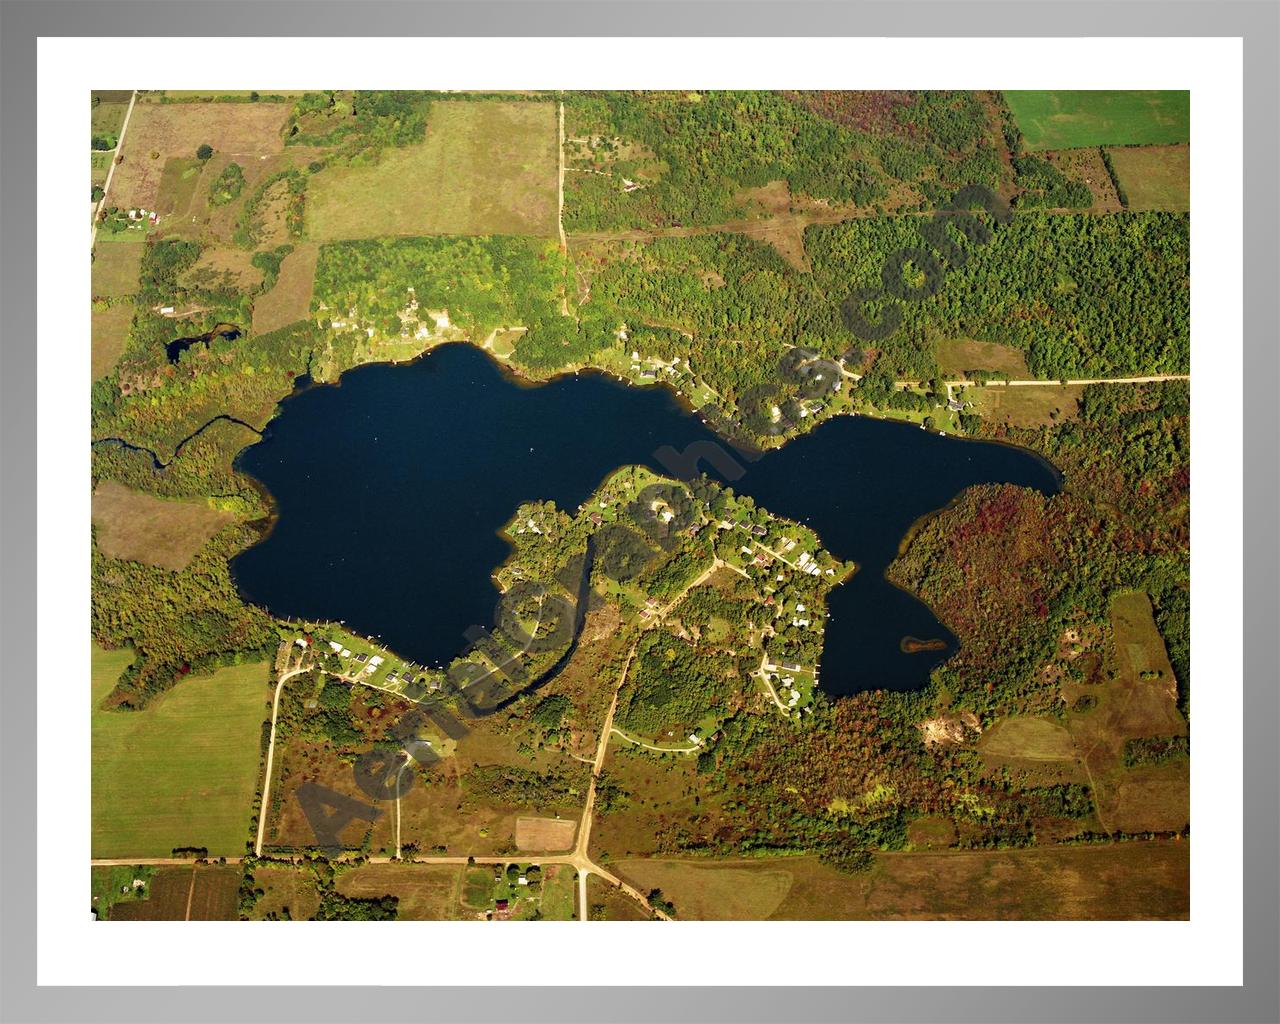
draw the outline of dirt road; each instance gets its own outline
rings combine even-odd
[[[133,90],[113,155],[103,187],[103,195],[93,213],[93,221],[91,233],[91,248],[96,242],[96,235],[98,227],[98,218],[106,203],[118,158],[122,151],[128,125],[137,99],[137,90]]]

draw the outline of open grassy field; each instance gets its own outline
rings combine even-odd
[[[126,347],[133,313],[132,305],[117,304],[109,307],[95,305],[91,313],[91,373],[94,381],[111,373]]]
[[[529,817],[519,817],[516,822],[515,841],[518,848],[523,851],[546,852],[564,851],[570,849],[573,845],[577,824],[574,819],[564,819]]]
[[[307,235],[320,241],[395,235],[472,234],[555,236],[557,231],[557,135],[554,103],[482,101],[470,102],[436,101],[430,110],[426,140],[420,144],[384,151],[377,165],[362,167],[332,167],[312,177],[308,191],[306,217]]]
[[[575,920],[577,916],[576,899],[578,889],[575,870],[569,864],[550,865],[543,869],[542,889],[540,899],[540,907],[543,919],[564,921]]]
[[[92,521],[97,528],[96,542],[101,551],[111,557],[136,561],[177,571],[185,567],[204,544],[223,527],[235,521],[234,514],[210,507],[204,500],[162,499],[146,493],[131,490],[114,481],[102,481],[92,494]]]
[[[225,246],[211,246],[202,250],[197,262],[182,274],[178,281],[185,287],[198,287],[213,290],[219,289],[249,293],[261,285],[264,277],[263,271],[251,263],[254,254],[244,249]]]
[[[626,921],[647,921],[654,920],[641,905],[615,887],[593,874],[587,878],[587,901],[591,920]]]
[[[129,106],[129,94],[124,92],[122,100],[114,98],[115,94],[107,94],[97,93],[98,102],[91,109],[91,131],[93,135],[112,140],[117,139]]]
[[[619,874],[644,892],[659,887],[683,919],[873,920],[1186,919],[1189,914],[1189,841],[1166,841],[1010,850],[891,853],[878,855],[871,871],[860,875],[843,874],[811,857],[725,861],[629,860],[615,865]]]
[[[171,158],[193,160],[199,145],[208,144],[217,152],[252,160],[283,150],[281,130],[291,110],[289,103],[193,103],[171,104],[143,103],[135,107],[123,149],[124,160],[117,168],[112,183],[112,203],[123,208],[157,209],[162,181]],[[178,198],[172,197],[168,199],[176,210]],[[172,165],[181,168],[175,174],[185,173],[186,166]]]
[[[1030,91],[1005,91],[1004,97],[1023,134],[1027,150],[1033,151],[1063,149],[1103,145],[1137,145],[1183,143],[1189,142],[1190,123],[1189,93],[1185,91],[1034,90]]]
[[[348,896],[371,898],[393,895],[399,898],[398,917],[404,920],[454,920],[461,916],[460,896],[464,866],[396,863],[367,864],[342,872],[335,881],[336,890]]]
[[[95,152],[90,153],[90,168],[91,184],[101,186],[105,185],[108,172],[114,156],[114,151]]]
[[[316,833],[298,798],[299,787],[310,781],[350,798],[367,808],[373,807],[372,818],[354,818],[345,825],[339,835],[340,842],[348,848],[359,848],[365,843],[373,853],[388,854],[394,851],[394,804],[387,802],[373,804],[355,782],[352,768],[327,744],[293,736],[282,742],[279,738],[275,748],[270,804],[265,832],[264,850],[304,850],[316,844]],[[404,797],[401,804],[407,806],[409,799],[421,789],[422,785],[415,785]],[[404,842],[411,842],[416,838],[405,827]]]
[[[313,916],[319,906],[320,900],[312,870],[289,867],[265,865],[260,864],[253,869],[254,885],[263,890],[263,895],[259,897],[250,916],[253,920],[264,919],[271,915],[292,920],[306,920]]]
[[[252,328],[255,334],[267,333],[306,318],[310,311],[319,246],[303,242],[282,260],[277,279],[273,287],[254,300]]]
[[[1125,192],[1131,210],[1188,211],[1190,203],[1190,169],[1189,146],[1185,145],[1168,146],[1118,147],[1110,150],[1110,156],[1119,181]]]
[[[1065,727],[1049,720],[1029,717],[1013,717],[1001,720],[983,734],[979,743],[979,750],[985,754],[1001,757],[1019,758],[1038,761],[1043,760],[1069,760],[1077,757],[1074,741]]]
[[[1134,738],[1187,736],[1187,724],[1177,706],[1176,682],[1162,638],[1154,622],[1149,597],[1140,591],[1118,594],[1112,601],[1113,652],[1106,665],[1106,681],[1080,688],[1096,696],[1096,706],[1086,712],[1068,715],[1068,725],[1082,754],[1094,789],[1099,819],[1107,830],[1138,833],[1178,831],[1189,822],[1189,761],[1126,768],[1123,758],[1126,742]]]
[[[474,722],[471,731],[458,740],[452,756],[436,767],[429,783],[416,784],[401,800],[402,842],[415,842],[421,851],[442,845],[449,854],[502,855],[514,849],[519,818],[563,818],[571,822],[580,816],[586,789],[586,767],[549,748],[534,752],[520,749],[520,738],[503,732],[496,716]],[[579,771],[579,785],[560,801],[545,804],[511,803],[480,788],[473,780],[480,775],[504,767],[541,774],[565,768]]]
[[[168,856],[175,847],[205,847],[211,856],[242,854],[248,834],[253,796],[258,780],[261,724],[268,712],[267,665],[259,663],[223,668],[211,675],[187,678],[140,712],[106,712],[98,707],[131,659],[131,652],[105,652],[95,646],[92,657],[92,855],[96,858]]]
[[[142,240],[101,246],[95,250],[91,272],[91,291],[94,296],[112,298],[130,295],[137,291],[139,280],[140,266],[145,244]]]
[[[1030,376],[1024,353],[1015,347],[970,339],[945,339],[937,342],[936,355],[940,371],[948,378],[956,378],[974,370],[986,370],[1005,374],[1012,379],[1024,379]]]
[[[605,814],[598,813],[590,837],[591,854],[597,858],[606,853],[613,859],[657,854],[659,846],[659,835],[670,822],[705,814],[705,824],[699,827],[711,834],[719,823],[720,798],[703,791],[697,772],[696,760],[693,756],[657,755],[627,744],[614,737],[609,749],[605,770],[607,781],[629,794],[626,804]]]
[[[1050,425],[1074,419],[1078,412],[1078,405],[1084,389],[1084,385],[990,386],[965,389],[964,399],[973,403],[974,411],[994,424],[1005,424],[1011,426],[1033,426]]]
[[[164,162],[154,208],[163,218],[180,217],[187,214],[206,165],[193,156],[169,156]]]

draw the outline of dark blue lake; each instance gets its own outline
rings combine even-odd
[[[288,398],[260,441],[242,452],[238,466],[261,481],[274,498],[278,519],[264,540],[235,558],[231,568],[244,597],[280,616],[340,620],[424,664],[444,665],[464,650],[467,627],[492,625],[498,594],[489,576],[509,552],[498,532],[524,500],[551,500],[570,513],[619,465],[640,464],[669,473],[653,456],[657,448],[717,440],[715,434],[663,387],[635,388],[595,373],[564,377],[535,388],[516,383],[479,349],[459,343],[442,347],[411,364],[362,366],[343,375],[339,386],[315,386]],[[878,688],[905,690],[924,685],[932,668],[955,651],[957,642],[925,605],[883,579],[905,533],[919,517],[944,506],[970,484],[1006,482],[1053,492],[1059,487],[1053,470],[1035,454],[1009,446],[943,437],[909,425],[860,417],[839,417],[755,461],[737,460],[746,473],[729,484],[772,512],[811,525],[836,557],[857,562],[861,571],[832,593],[820,685],[833,696]],[[906,654],[900,646],[905,637],[945,640],[945,650]],[[720,476],[705,460],[699,469]]]

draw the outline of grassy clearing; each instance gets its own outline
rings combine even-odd
[[[267,713],[267,665],[259,663],[223,668],[210,675],[185,679],[141,712],[107,712],[98,708],[132,658],[131,652],[106,652],[94,646],[92,658],[92,855],[96,858],[168,856],[175,847],[205,847],[211,856],[240,854],[245,846],[258,774],[262,723]]]
[[[1089,188],[1094,198],[1090,209],[1095,212],[1118,212],[1123,208],[1113,182],[1107,170],[1099,148],[1087,148],[1055,151],[1044,153],[1049,161],[1069,179],[1082,182]]]
[[[678,916],[690,920],[764,920],[772,916],[783,903],[793,884],[793,874],[784,860],[763,864],[750,863],[743,867],[682,861],[638,860],[619,862],[617,871],[644,892],[659,888],[674,905]]]
[[[1118,178],[1129,202],[1129,209],[1139,211],[1145,210],[1188,211],[1190,203],[1190,172],[1189,145],[1122,147],[1110,149],[1110,156]]]
[[[979,750],[987,755],[1038,761],[1072,760],[1078,755],[1071,735],[1065,727],[1045,719],[1022,717],[1014,717],[1001,720],[983,734],[979,742]]]
[[[551,865],[544,868],[540,906],[543,919],[548,920],[568,921],[576,919],[576,898],[577,894],[576,873],[570,865]]]
[[[477,910],[485,910],[491,905],[494,886],[494,878],[492,868],[486,867],[469,867],[464,878],[463,901],[468,907]]]
[[[1189,142],[1190,124],[1189,93],[1185,91],[1034,90],[1030,91],[1005,91],[1004,97],[1023,134],[1027,149],[1034,151],[1105,145],[1139,145]]]
[[[202,251],[197,262],[180,277],[179,282],[185,287],[200,287],[212,290],[223,290],[249,293],[261,285],[264,275],[263,271],[252,264],[253,253],[243,249],[211,246]]]
[[[973,403],[974,411],[994,424],[1025,427],[1048,425],[1069,421],[1076,417],[1084,386],[1078,385],[1008,386],[971,387],[966,389],[964,399]]]
[[[250,916],[254,920],[265,919],[271,915],[292,920],[307,920],[318,910],[320,900],[313,874],[309,869],[298,869],[290,867],[278,867],[260,864],[253,869],[254,885],[263,889],[263,895],[258,899]]]
[[[321,241],[399,235],[459,234],[556,236],[557,142],[555,105],[529,102],[435,102],[431,107],[426,140],[421,144],[385,151],[376,166],[331,168],[313,176],[308,192],[306,220],[308,236]]]
[[[625,921],[645,921],[654,920],[641,905],[615,887],[593,874],[588,876],[586,887],[589,915],[592,920]]]
[[[139,283],[140,265],[145,245],[141,240],[104,246],[95,250],[91,273],[91,291],[95,297],[114,298],[130,295],[136,292]]]
[[[113,369],[126,348],[133,313],[132,306],[119,304],[109,307],[94,307],[91,313],[91,365],[92,379],[97,380],[109,374]]]
[[[536,806],[532,802],[510,803],[473,787],[467,778],[469,772],[501,766],[540,774],[567,766],[586,769],[557,751],[546,749],[534,752],[521,751],[519,737],[501,732],[497,716],[475,722],[470,732],[458,740],[452,756],[431,775],[431,781],[416,785],[401,800],[402,842],[415,842],[421,851],[441,846],[449,854],[506,855],[515,849],[517,822],[520,817],[559,817],[572,821],[580,815],[586,784],[557,803]]]
[[[213,508],[202,499],[190,500],[163,499],[141,492],[133,491],[114,481],[102,481],[94,491],[92,501],[92,520],[97,529],[95,537],[98,547],[110,557],[131,560],[176,571],[185,568],[203,545],[223,527],[235,521],[232,513]]]
[[[155,209],[164,217],[185,216],[188,212],[204,169],[204,164],[194,157],[174,156],[165,160],[156,201]]]
[[[269,291],[254,300],[252,328],[255,334],[267,333],[307,318],[311,306],[318,249],[314,244],[302,243],[282,261],[276,282]]]
[[[161,192],[161,181],[170,158],[194,159],[196,151],[203,144],[209,144],[216,152],[256,159],[263,155],[278,153],[284,148],[281,130],[291,110],[289,103],[187,103],[167,105],[145,102],[135,107],[123,149],[124,160],[117,168],[112,184],[112,203],[121,207],[155,209]]]
[[[107,99],[98,93],[99,102],[91,109],[91,129],[92,135],[110,139],[118,138],[122,126],[129,107],[128,93],[121,99]]]
[[[873,868],[863,875],[842,874],[811,857],[725,861],[638,860],[619,863],[616,870],[640,889],[659,887],[684,919],[753,919],[764,912],[774,920],[1078,920],[1187,919],[1189,915],[1189,842],[1161,841],[1014,850],[919,852],[877,855]]]
[[[370,898],[392,895],[399,898],[398,915],[401,920],[454,920],[460,916],[459,893],[464,868],[460,865],[390,864],[366,864],[341,873],[334,884],[337,890],[347,896]]]
[[[1101,822],[1108,830],[1139,833],[1177,831],[1189,822],[1189,761],[1125,768],[1123,758],[1126,741],[1133,738],[1187,736],[1187,724],[1177,706],[1177,686],[1162,638],[1154,622],[1150,602],[1143,592],[1117,594],[1111,608],[1113,650],[1104,670],[1105,681],[1085,688],[1096,697],[1096,707],[1086,713],[1069,715],[1068,724],[1082,753],[1092,781]]]
[[[938,341],[936,355],[940,371],[949,378],[967,375],[969,371],[982,370],[1005,374],[1012,379],[1024,379],[1030,376],[1023,351],[1014,347],[969,339],[948,339]]]
[[[572,848],[578,824],[572,819],[521,817],[516,821],[515,840],[518,849],[523,851],[546,852],[554,852],[568,850]]]
[[[90,161],[91,181],[92,185],[104,186],[114,155],[114,151],[109,152],[91,152]]]

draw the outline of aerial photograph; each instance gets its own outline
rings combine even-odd
[[[93,91],[91,105],[91,909],[96,921],[1186,920],[1190,917],[1190,94],[1186,91],[368,91],[319,88],[308,91]]]

